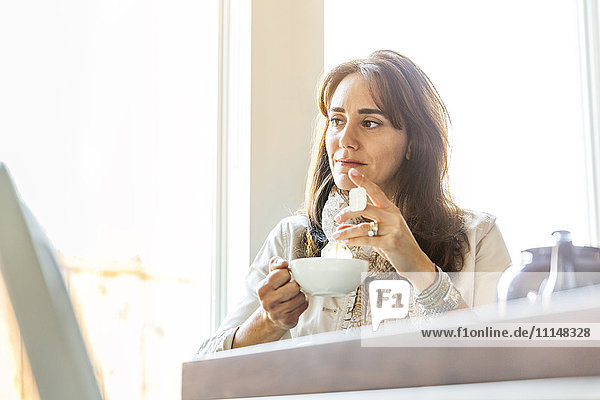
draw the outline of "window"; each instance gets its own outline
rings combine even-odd
[[[8,165],[22,196],[44,226],[64,261],[65,275],[100,374],[101,384],[107,398],[162,399],[180,397],[181,362],[189,360],[200,339],[210,335],[211,273],[214,242],[214,210],[216,158],[218,49],[218,2],[159,1],[150,3],[129,0],[116,2],[44,2],[4,4],[0,7],[0,159]],[[26,395],[11,382],[13,375],[1,374],[8,399]],[[0,347],[4,346],[6,337],[0,337]]]
[[[473,0],[373,1],[368,4],[358,1],[325,0],[325,70],[347,59],[366,56],[373,50],[387,48],[399,51],[412,59],[425,71],[436,86],[449,111],[452,121],[451,136],[450,183],[457,202],[461,207],[488,212],[496,216],[514,262],[520,263],[520,250],[551,244],[553,230],[570,229],[576,244],[593,244],[595,227],[590,214],[586,174],[586,152],[582,110],[584,91],[581,80],[580,47],[577,2],[557,0],[485,2]]]

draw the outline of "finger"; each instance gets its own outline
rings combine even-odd
[[[275,290],[274,295],[278,300],[278,302],[282,303],[294,298],[300,293],[300,288],[299,284],[295,281],[290,281],[292,282],[288,282]]]
[[[272,271],[276,269],[283,269],[288,268],[289,264],[286,260],[282,258],[277,256],[274,256],[270,259],[269,264],[269,271]]]
[[[293,313],[303,306],[308,303],[307,300],[307,296],[302,292],[299,293],[293,298],[288,301],[286,305],[289,308],[284,312],[287,314],[291,314]]]
[[[333,239],[341,241],[354,238],[362,236],[367,236],[370,229],[370,223],[362,223],[357,225],[352,225],[347,228],[343,229],[339,229],[339,230],[332,234]],[[381,236],[381,225],[379,225],[379,234],[377,235]]]
[[[283,314],[287,314],[302,304],[306,299],[306,295],[300,291],[298,294],[291,299],[285,302],[281,303],[277,303],[271,304],[271,313],[275,315],[282,316]]]
[[[303,294],[305,293],[300,293],[304,295],[304,298],[301,298],[301,300],[300,304],[293,309],[287,312],[287,314],[295,315],[296,314],[300,315],[301,314],[308,308],[309,304],[308,298]]]
[[[348,175],[352,182],[358,186],[364,187],[372,203],[376,206],[380,208],[387,208],[394,205],[387,197],[381,188],[376,184],[370,180],[357,170],[355,168],[351,168],[348,172]]]
[[[291,280],[291,275],[287,269],[278,269],[272,271],[265,279],[265,285],[269,290],[274,291],[284,285]]]
[[[382,209],[370,204],[368,204],[364,210],[360,211],[351,211],[349,207],[344,207],[334,218],[335,221],[339,223],[358,217],[364,217],[371,220],[379,222],[386,220],[388,220],[390,215],[389,211]]]
[[[355,226],[357,225],[349,224],[343,224],[337,227],[339,228],[336,229],[340,230],[351,227]]]
[[[373,237],[365,236],[359,236],[348,239],[340,240],[343,243],[350,246],[369,246],[378,248],[382,247],[382,241],[384,238],[378,235]]]

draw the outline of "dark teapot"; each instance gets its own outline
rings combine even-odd
[[[533,248],[522,251],[522,265],[514,265],[505,270],[498,283],[498,299],[501,304],[509,300],[526,297],[533,301],[539,300],[548,301],[553,292],[600,284],[600,248],[573,246],[570,231],[557,231],[552,234],[557,239],[554,247],[545,247]]]

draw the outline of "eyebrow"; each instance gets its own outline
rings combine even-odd
[[[375,114],[380,115],[385,117],[385,115],[381,110],[377,109],[364,108],[358,110],[358,114]],[[330,108],[329,112],[338,112],[345,113],[345,109],[340,107],[335,107],[331,109]]]

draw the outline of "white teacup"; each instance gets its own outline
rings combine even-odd
[[[314,296],[323,296],[330,297],[343,296],[355,290],[361,283],[363,272],[368,272],[368,264],[367,260],[312,257],[295,259],[290,262],[290,269],[294,280],[297,281],[303,291]]]

